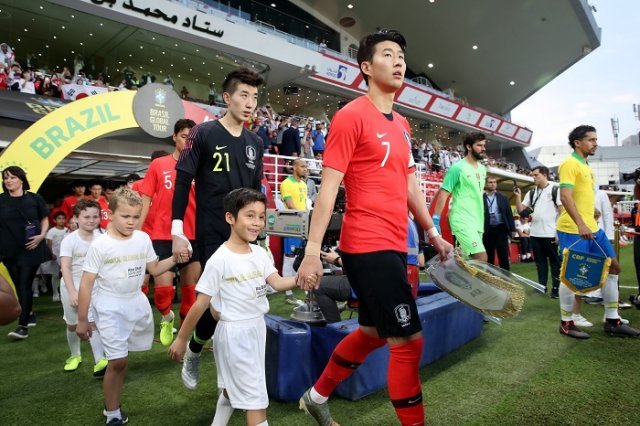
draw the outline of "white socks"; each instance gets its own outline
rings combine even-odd
[[[224,395],[224,392],[221,388],[219,397],[217,402],[215,414],[211,426],[226,426],[230,419],[235,409],[231,406],[229,398],[228,400]]]
[[[174,315],[173,311],[170,311],[166,316],[165,314],[162,318],[162,321],[166,322],[170,322],[171,321],[175,318],[175,313]]]
[[[69,331],[69,329],[68,328],[66,333],[68,345],[72,356],[81,356],[80,343],[80,339],[78,335],[77,335],[75,331]]]
[[[315,389],[315,387],[312,387],[309,394],[310,398],[313,402],[318,404],[322,404],[328,401],[328,397],[323,396],[318,393]]]
[[[574,292],[568,288],[565,284],[561,282],[559,288],[559,297],[561,313],[561,317],[562,321],[572,321],[572,315],[574,299]]]
[[[122,419],[122,416],[120,408],[116,409],[118,410],[110,411],[106,411],[104,412],[106,416],[106,421],[107,425],[112,419]]]
[[[58,299],[59,301],[60,296],[59,292],[60,278],[61,277],[52,277],[52,295],[53,299]]]
[[[619,293],[618,284],[618,280],[619,276],[615,275],[609,274],[606,279],[604,286],[602,288],[602,292],[603,304],[605,308],[605,317],[608,319],[615,319],[619,318],[618,309]]]
[[[103,345],[101,341],[100,335],[97,329],[92,329],[92,335],[89,340],[93,355],[96,364],[104,357],[104,352]]]

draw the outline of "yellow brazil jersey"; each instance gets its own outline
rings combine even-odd
[[[592,232],[596,232],[599,227],[594,217],[595,203],[595,181],[592,169],[582,157],[574,153],[559,166],[559,172],[560,188],[569,187],[573,189],[573,199],[579,214],[585,223]],[[564,208],[557,222],[557,230],[562,232],[576,234],[578,233],[578,228]]]
[[[306,202],[307,198],[307,186],[306,182],[302,180],[298,181],[292,176],[289,176],[281,183],[280,188],[281,195],[283,202],[290,198],[293,202],[296,210],[305,211],[307,210],[307,206]]]

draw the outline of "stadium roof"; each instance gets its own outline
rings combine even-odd
[[[406,0],[400,1],[358,0],[290,0],[308,11],[314,11],[317,18],[357,39],[382,27],[401,31],[407,39],[407,64],[416,73],[424,72],[442,90],[453,89],[456,97],[465,97],[470,104],[498,114],[507,113],[553,79],[600,45],[601,30],[597,25],[593,16],[594,9],[584,0],[484,0],[480,1],[458,0]]]

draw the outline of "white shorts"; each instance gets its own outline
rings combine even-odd
[[[266,385],[265,368],[266,325],[262,316],[254,319],[242,321],[220,321],[217,325],[213,339],[213,345],[217,371],[218,389],[226,389],[231,405],[235,409],[247,409],[254,410],[267,408],[269,403]]]
[[[95,323],[101,337],[105,353],[105,357],[109,360],[127,357],[129,351],[145,351],[151,349],[153,341],[154,329],[152,310],[147,298],[141,291],[128,298],[112,296],[98,290],[93,302]]]
[[[60,285],[60,296],[63,308],[63,319],[67,325],[73,326],[78,324],[78,314],[77,307],[71,306],[69,299],[69,294],[65,284],[63,278],[61,278]],[[94,315],[93,300],[95,296],[96,292],[96,287],[94,286],[91,299],[91,303],[89,307],[88,314],[88,320],[90,323],[94,322]]]

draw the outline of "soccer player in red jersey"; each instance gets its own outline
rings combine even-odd
[[[297,274],[298,284],[307,289],[314,288],[313,276],[322,276],[323,270],[319,255],[321,242],[330,218],[340,183],[344,181],[347,203],[340,240],[341,257],[344,269],[359,300],[359,327],[338,344],[321,376],[311,389],[306,391],[300,401],[301,407],[315,418],[319,425],[326,426],[333,424],[327,401],[336,386],[353,372],[373,350],[387,344],[391,347],[388,371],[388,392],[397,415],[402,425],[423,425],[425,421],[420,379],[418,373],[422,347],[421,323],[407,278],[407,251],[408,209],[412,212],[416,220],[427,232],[441,256],[445,256],[453,247],[440,237],[427,210],[425,199],[419,188],[411,151],[410,127],[406,119],[392,110],[395,92],[402,86],[406,69],[404,58],[406,42],[403,36],[395,31],[382,30],[361,40],[358,55],[360,69],[368,87],[367,95],[357,98],[335,114],[324,154],[322,188],[317,197],[304,258]]]
[[[150,165],[140,187],[143,201],[141,220],[144,221],[150,211],[154,210],[150,234],[154,249],[161,260],[172,256],[171,218],[176,174],[175,166],[181,153],[184,148],[189,131],[195,126],[195,122],[188,119],[179,119],[174,126],[173,140],[175,144],[175,149],[173,153],[153,160]],[[174,336],[174,314],[172,310],[172,303],[174,296],[173,280],[175,276],[175,271],[168,271],[161,275],[154,277],[154,304],[162,315],[160,337],[161,343],[166,346],[170,345]],[[184,319],[195,299],[195,285],[200,275],[201,270],[196,250],[188,262],[177,265],[180,269],[181,298],[180,317]],[[184,228],[185,236],[194,243],[195,238],[195,195],[193,184],[190,190],[184,222]]]
[[[86,186],[84,181],[80,180],[74,180],[71,185],[73,195],[66,196],[63,200],[61,208],[67,218],[67,222],[73,215],[73,209],[75,205],[80,199],[85,198],[85,192]]]
[[[105,230],[110,221],[108,213],[109,211],[108,202],[103,194],[103,184],[99,181],[94,181],[90,183],[89,190],[90,194],[87,198],[95,200],[100,206],[100,228]]]

